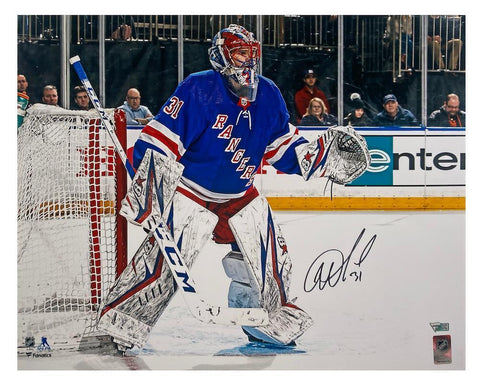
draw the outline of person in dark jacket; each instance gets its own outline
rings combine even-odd
[[[74,110],[84,110],[88,111],[91,107],[90,100],[86,90],[83,86],[75,86],[73,91],[74,95],[74,101],[75,105],[71,108]]]
[[[379,113],[374,117],[373,121],[373,125],[378,126],[418,126],[420,125],[417,119],[412,112],[408,110],[401,107],[398,103],[396,96],[392,94],[389,94],[383,97],[383,106],[384,110]]]
[[[460,101],[458,95],[451,93],[446,98],[442,107],[432,112],[429,117],[427,123],[429,127],[466,127],[466,112],[460,109]]]
[[[343,121],[343,125],[360,126],[368,126],[372,125],[371,119],[366,115],[365,110],[365,105],[362,100],[357,98],[353,100],[353,110],[345,117]]]
[[[300,126],[330,126],[337,125],[337,119],[334,115],[328,114],[324,103],[322,99],[315,97],[309,101],[307,109],[307,113],[301,118]]]

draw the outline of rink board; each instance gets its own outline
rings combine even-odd
[[[371,157],[371,163],[364,174],[346,186],[330,185],[324,178],[303,182],[295,175],[283,174],[265,162],[256,174],[256,185],[263,194],[268,197],[274,209],[309,210],[423,210],[448,209],[452,210],[465,209],[466,175],[467,163],[465,145],[465,129],[402,128],[382,127],[370,128],[357,126],[356,130],[365,138]],[[299,127],[299,133],[312,141],[326,130],[325,128],[311,127]]]
[[[18,369],[23,370],[85,370],[294,370],[464,370],[466,365],[465,324],[466,301],[465,266],[465,211],[427,212],[400,211],[396,212],[277,212],[276,216],[285,237],[293,263],[291,297],[297,297],[295,303],[313,316],[314,324],[298,341],[298,349],[305,353],[294,354],[242,355],[217,356],[219,351],[240,349],[248,341],[239,327],[205,324],[193,318],[184,303],[181,295],[176,295],[154,328],[148,342],[143,349],[134,349],[125,357],[51,351],[51,356],[42,358],[26,357],[18,358]],[[228,247],[208,243],[191,271],[202,293],[211,304],[226,305],[229,282],[223,271],[220,260],[228,251]],[[131,255],[143,238],[143,231],[131,230],[129,249]],[[340,273],[329,274],[329,269]]]
[[[364,174],[353,182],[345,186],[328,184],[325,178],[310,180],[306,183],[300,176],[284,174],[264,161],[256,172],[255,185],[260,192],[267,197],[273,209],[280,210],[458,210],[465,209],[467,156],[466,155],[466,128],[360,127],[355,127],[358,133],[364,137],[368,146],[372,161]],[[134,144],[141,130],[142,126],[129,126],[127,131],[128,155],[132,159]],[[299,134],[311,141],[326,131],[326,127],[298,127]]]

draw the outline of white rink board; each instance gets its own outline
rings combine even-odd
[[[297,348],[306,352],[296,355],[258,356],[214,356],[218,351],[236,347],[246,343],[246,338],[238,327],[201,324],[191,316],[180,295],[176,295],[153,331],[147,344],[142,350],[133,349],[126,358],[72,353],[54,354],[49,358],[18,358],[18,368],[22,370],[63,369],[117,370],[121,369],[164,370],[206,369],[211,370],[317,370],[464,370],[465,364],[465,211],[446,212],[305,212],[277,212],[276,217],[282,228],[294,266],[291,297],[299,297],[295,303],[311,315],[315,323],[297,342]],[[228,284],[221,265],[221,259],[228,251],[228,247],[209,243],[193,268],[194,277],[204,296],[213,304],[226,304]],[[328,265],[342,266],[340,252],[347,258],[351,254],[350,264],[344,266],[346,280],[336,282],[334,277],[321,291],[308,272],[318,270],[319,260]],[[452,359],[451,364],[434,364],[432,339],[434,335],[451,335]],[[449,332],[435,332],[429,324],[433,322],[449,323]],[[135,231],[130,243],[132,248],[142,240],[143,231]],[[353,246],[364,228],[364,233],[356,248]],[[359,267],[353,264],[363,255],[363,261]]]
[[[465,129],[432,129],[379,127],[373,128],[358,127],[356,131],[365,137],[372,157],[372,163],[364,175],[346,187],[340,186],[333,186],[333,196],[355,197],[464,197],[466,181],[466,150]],[[329,196],[330,189],[325,189],[326,179],[317,179],[306,182],[298,175],[283,174],[265,162],[255,175],[255,186],[266,197],[286,196],[293,197],[316,197]],[[308,140],[312,141],[325,131],[325,127],[299,127],[299,132]],[[129,126],[127,130],[128,155],[132,156],[133,146],[140,132],[140,127]]]
[[[334,187],[334,196],[359,197],[454,197],[465,196],[466,158],[464,129],[426,130],[402,128],[392,129],[386,127],[382,129],[357,128],[358,133],[364,136],[372,158],[372,162],[363,175],[345,187]],[[266,196],[301,196],[326,196],[325,189],[326,180],[320,179],[304,182],[299,176],[282,174],[269,165],[264,164],[255,177],[256,186]],[[323,130],[303,130],[299,128],[301,134],[311,141],[317,137]]]

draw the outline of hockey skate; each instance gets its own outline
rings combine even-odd
[[[125,355],[127,351],[133,347],[133,344],[132,344],[127,341],[120,339],[121,338],[112,337],[112,343],[113,343],[115,347],[117,352],[123,356]]]
[[[257,337],[256,337],[248,331],[243,327],[242,328],[243,332],[247,335],[248,339],[249,342],[253,343],[257,343],[261,345],[263,344],[272,345],[278,345],[261,339]],[[289,344],[283,345],[286,347],[292,347],[296,346],[296,342],[295,341],[291,341]]]
[[[313,323],[311,317],[299,308],[293,305],[286,306],[282,306],[272,313],[270,315],[270,323],[265,326],[254,327],[244,326],[241,328],[248,337],[249,341],[260,342],[268,344],[273,344],[277,346],[291,347],[296,345],[295,340],[303,334]]]

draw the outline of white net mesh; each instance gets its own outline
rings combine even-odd
[[[95,309],[115,280],[117,255],[116,232],[116,200],[117,182],[114,149],[107,132],[103,129],[95,112],[71,111],[45,105],[34,105],[29,109],[18,134],[18,339],[19,346],[35,337],[37,345],[43,337],[47,338],[49,345],[69,342],[83,335],[94,332]],[[110,115],[113,121],[113,111],[109,111]]]

